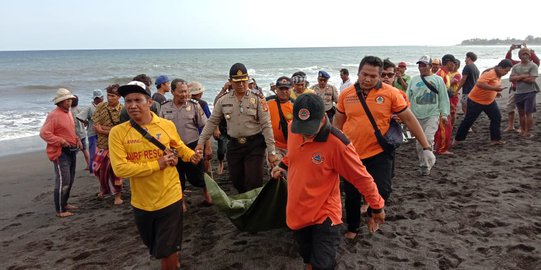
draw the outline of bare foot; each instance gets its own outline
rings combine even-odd
[[[365,204],[361,205],[360,212],[361,210],[361,215],[366,214],[369,206],[368,204]]]
[[[367,226],[369,231],[372,233],[377,232],[375,231],[379,230],[379,224],[375,222],[376,221],[372,218],[369,218],[367,221]]]
[[[114,205],[120,205],[124,202],[123,201],[121,198],[121,193],[118,193],[114,195],[115,199],[114,200]]]
[[[358,233],[348,231],[348,232],[345,233],[344,236],[346,239],[353,240],[357,237]]]
[[[101,200],[104,199],[104,194],[100,192],[97,194],[97,198]]]
[[[60,218],[72,216],[75,214],[67,211],[64,212],[61,212],[56,214],[56,216]]]
[[[69,204],[68,203],[65,207],[66,210],[74,210],[79,209],[77,206]]]
[[[213,204],[212,202],[212,198],[209,194],[206,188],[204,188],[203,192],[204,200],[203,204],[207,206],[209,206]]]
[[[224,161],[220,161],[217,173],[219,175],[223,174],[224,166]]]
[[[507,142],[500,140],[496,140],[498,141],[491,141],[491,145],[503,145]]]
[[[182,209],[183,213],[186,213],[188,211],[187,206],[184,200],[183,199],[182,205]]]
[[[514,127],[508,127],[502,132],[508,132],[517,131]]]

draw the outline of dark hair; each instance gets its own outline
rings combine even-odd
[[[349,76],[349,72],[348,69],[343,68],[343,69],[340,70],[340,73],[345,75]]]
[[[132,79],[132,81],[136,81],[143,82],[147,87],[148,89],[151,86],[152,82],[152,80],[148,75],[144,74],[140,74],[136,76]]]
[[[466,55],[466,57],[470,58],[474,63],[477,59],[477,55],[476,54],[472,52],[468,52]]]
[[[298,71],[294,73],[293,74],[291,77],[297,76],[301,76],[305,78],[306,78],[306,73],[305,73],[301,71]]]
[[[78,103],[79,99],[77,95],[74,95],[74,99],[73,97],[71,107],[74,108],[72,107],[77,107],[78,105]]]
[[[498,63],[497,67],[504,68],[509,68],[513,67],[513,66],[512,62],[508,59],[503,59],[505,60],[502,60]]]
[[[454,60],[456,61],[454,61],[456,65],[457,70],[459,68],[460,68],[461,61],[457,59]]]
[[[176,79],[172,80],[171,85],[171,90],[174,91],[176,90],[177,85],[179,82],[183,84],[185,84],[188,82],[184,80],[179,78],[174,78]]]
[[[365,56],[361,61],[359,65],[358,72],[365,66],[363,65],[368,65],[376,67],[379,67],[379,71],[381,74],[383,67],[383,62],[379,57],[373,56]]]
[[[106,87],[106,92],[109,93],[114,94],[120,96],[119,92],[118,94],[118,88],[121,86],[118,84],[113,84]]]
[[[383,68],[384,70],[389,68],[392,67],[394,69],[396,69],[396,65],[392,62],[388,59],[390,58],[387,58],[383,60]]]

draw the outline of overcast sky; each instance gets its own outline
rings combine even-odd
[[[222,1],[198,0],[158,0],[154,1],[132,0],[9,0],[2,3],[2,14],[0,18],[1,50],[99,49],[148,48],[224,48],[311,47],[342,46],[455,45],[466,39],[477,37],[482,38],[523,38],[528,35],[541,36],[541,22],[537,11],[528,16],[528,9],[538,5],[536,1],[519,1],[492,2],[469,0],[438,1],[394,0],[309,1],[281,0],[226,0]]]

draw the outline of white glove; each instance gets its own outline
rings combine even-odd
[[[426,162],[428,165],[428,169],[430,170],[432,168],[436,161],[436,158],[432,150],[423,150],[423,157]]]

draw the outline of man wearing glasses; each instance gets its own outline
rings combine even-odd
[[[318,83],[312,87],[313,91],[324,100],[325,110],[330,121],[332,122],[335,112],[335,104],[338,99],[338,92],[336,87],[332,85],[328,84],[328,79],[329,81],[330,75],[325,71],[318,71]]]

